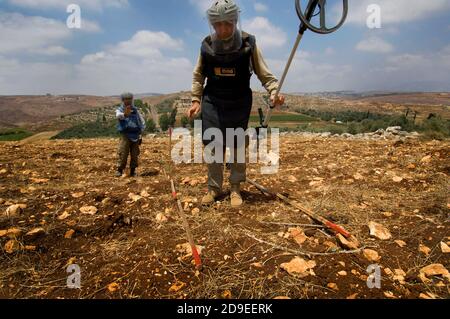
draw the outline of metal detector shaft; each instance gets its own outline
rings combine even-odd
[[[309,0],[308,4],[306,8],[305,14],[301,11],[300,0],[296,0],[296,7],[301,23],[298,35],[293,49],[288,60],[277,90],[274,97],[275,102],[278,98],[279,94],[285,81],[287,75],[298,48],[304,34],[309,29],[317,33],[325,34],[333,32],[340,28],[345,21],[348,9],[348,0],[343,0],[344,6],[344,14],[338,25],[333,28],[328,29],[325,24],[325,8],[326,0]],[[316,28],[310,23],[311,19],[315,16],[314,12],[319,5],[320,9],[320,15],[321,27],[320,29]],[[272,104],[267,111],[266,117],[260,121],[263,128],[268,128],[271,117],[275,106]]]
[[[300,32],[297,37],[294,47],[290,55],[289,59],[287,63],[278,87],[274,96],[274,101],[276,101],[277,100],[282,88],[287,76],[289,70],[303,36],[304,32]],[[268,108],[264,121],[262,125],[263,128],[267,128],[269,124],[273,111],[274,107],[276,106],[272,105]]]
[[[291,52],[290,56],[288,60],[278,87],[274,97],[274,101],[277,100],[286,79],[289,70],[297,51],[304,34],[308,29],[307,25],[302,22],[300,26],[299,32],[293,48]],[[311,19],[318,4],[318,0],[310,0],[307,7],[306,12],[306,17],[308,20]],[[274,106],[273,104],[268,108],[266,116],[262,124],[262,128],[268,128],[275,104]]]
[[[265,187],[252,180],[247,177],[247,182],[254,186],[264,194],[270,195],[270,196],[278,198],[294,207],[298,209],[316,221],[337,233],[342,235],[347,238],[351,238],[351,234],[342,227],[331,222],[323,217],[318,215],[312,211],[301,205],[295,201],[290,199],[283,195],[279,193],[274,193],[270,191]]]

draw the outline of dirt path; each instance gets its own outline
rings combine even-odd
[[[48,131],[50,132],[45,132],[39,133],[22,140],[19,144],[22,145],[35,143],[49,140],[53,137],[57,135],[61,131]]]

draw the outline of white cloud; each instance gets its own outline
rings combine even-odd
[[[111,7],[112,8],[120,8],[125,7],[129,5],[128,0],[75,0],[77,1],[69,0],[8,0],[9,3],[21,7],[38,9],[45,10],[53,8],[67,8],[68,5],[74,3],[78,4],[82,10],[86,8],[90,10],[94,10],[99,11],[105,8]]]
[[[134,92],[174,92],[178,91],[182,88],[189,89],[191,84],[193,66],[189,59],[183,58],[170,57],[149,59],[136,59],[131,57],[119,56],[105,53],[95,59],[90,59],[86,57],[81,64],[76,66],[76,78],[75,82],[76,92],[81,92],[89,94],[95,94],[110,95],[127,90]]]
[[[428,75],[443,73],[441,72],[446,72],[446,73],[450,71],[450,45],[447,46],[438,51],[434,53],[422,54],[415,54],[407,53],[388,57],[386,61],[386,68],[391,72],[404,71],[409,70],[407,71],[417,72],[417,74],[430,74]],[[422,70],[418,73],[417,70]],[[425,71],[428,69],[430,71]]]
[[[132,56],[145,58],[154,57],[163,57],[160,51],[161,49],[180,50],[184,43],[180,40],[174,39],[164,32],[155,32],[144,30],[136,33],[130,40],[122,42],[115,46],[112,50],[113,54],[119,55]]]
[[[0,13],[0,29],[2,30],[0,33],[0,54],[17,53],[25,53],[29,50],[44,50],[70,37],[70,31],[64,23],[51,19],[40,17],[29,17],[16,13]]]
[[[172,38],[168,33],[143,30],[133,35],[130,39],[109,47],[103,51],[87,55],[83,58],[80,64],[76,66],[77,80],[77,87],[79,91],[85,92],[107,94],[114,94],[125,89],[136,92],[169,92],[178,91],[180,87],[188,89],[191,85],[193,66],[188,58],[171,56],[168,52],[182,52],[184,45],[181,40]]]
[[[335,53],[335,49],[331,47],[327,47],[325,50],[325,55],[329,55],[328,56],[336,54]]]
[[[50,92],[71,92],[71,83],[70,78],[72,74],[73,67],[65,63],[48,63],[22,62],[16,59],[0,57],[0,94],[10,95],[19,94],[44,94]]]
[[[102,31],[101,27],[97,24],[97,22],[89,20],[85,18],[82,18],[81,23],[81,27],[80,31],[88,32],[90,33],[94,33],[101,32]]]
[[[388,53],[393,51],[394,49],[392,45],[379,37],[372,36],[368,38],[363,40],[356,45],[356,49],[360,51],[370,52],[377,53]]]
[[[435,52],[421,53],[407,53],[388,55],[381,59],[377,58],[374,62],[343,64],[338,61],[329,61],[330,57],[303,51],[297,55],[293,62],[282,92],[311,92],[324,91],[349,90],[396,90],[447,91],[450,86],[450,43]],[[267,58],[267,64],[275,76],[280,77],[286,64],[286,59],[277,59]],[[258,80],[253,79],[252,87],[258,90],[263,90]]]
[[[442,52],[446,54],[449,54],[450,56],[450,44],[448,45],[442,49]]]
[[[17,13],[6,13],[0,12],[0,45],[0,54],[38,54],[54,56],[68,54],[68,51],[62,46],[62,42],[66,41],[72,36],[73,32],[66,26],[65,22],[38,16],[27,16]],[[99,32],[101,29],[96,23],[88,20],[83,20],[81,31],[88,32]]]
[[[442,64],[449,69],[450,69],[450,44],[445,47],[439,52],[438,53],[438,57]]]
[[[259,13],[263,13],[268,11],[268,6],[262,3],[258,2],[257,1],[254,5],[254,7],[255,11]]]
[[[448,75],[450,72],[450,45],[435,52],[423,53],[404,53],[387,57],[383,65],[379,66],[375,66],[367,70],[366,79],[367,77],[367,85],[380,87],[384,89],[388,88],[395,89],[419,90],[426,91],[447,90],[450,86],[450,79]]]
[[[254,19],[248,20],[243,21],[243,29],[247,32],[256,36],[258,46],[265,50],[273,48],[277,48],[281,47],[286,44],[287,40],[287,36],[285,32],[280,28],[272,24],[267,18],[263,17],[255,17]]]
[[[189,0],[190,4],[196,7],[199,12],[201,15],[205,15],[206,11],[210,8],[213,3],[214,0]]]
[[[359,72],[352,74],[352,87],[359,89],[371,90],[375,89],[384,90],[397,90],[440,91],[444,90],[447,91],[450,86],[450,79],[448,75],[450,72],[450,45],[434,52],[422,53],[404,53],[386,56],[385,59],[377,63],[357,67]]]
[[[281,90],[284,92],[306,92],[328,90],[340,90],[345,89],[352,71],[352,66],[319,62],[313,57],[317,56],[304,51],[302,53],[296,56],[293,61],[286,80],[284,88]],[[272,72],[279,78],[284,70],[286,64],[286,60],[272,59],[267,59],[267,63]]]
[[[31,53],[33,53],[48,56],[68,55],[70,52],[65,48],[61,46],[50,46],[50,47],[31,50]]]
[[[134,34],[131,39],[119,43],[110,47],[105,51],[98,52],[93,54],[88,54],[82,58],[82,64],[89,64],[98,63],[104,61],[114,61],[121,58],[152,59],[157,59],[161,60],[165,58],[162,50],[166,50],[179,51],[183,48],[183,44],[182,40],[174,39],[171,36],[164,32],[155,32],[147,30],[142,30]]]
[[[110,95],[117,94],[125,90],[136,92],[157,92],[168,93],[190,88],[192,77],[193,66],[190,60],[184,57],[171,54],[171,52],[180,53],[184,47],[181,40],[175,39],[166,33],[144,30],[136,33],[128,40],[109,46],[102,51],[84,56],[78,64],[22,62],[16,59],[0,56],[0,94],[41,94],[49,92],[58,94],[69,93],[78,93],[98,95]],[[62,53],[62,50],[55,47],[51,51]]]
[[[423,55],[417,54],[400,54],[402,55],[391,56],[387,58],[387,66],[389,69],[391,71],[403,69],[414,69],[418,66],[423,65],[429,64],[428,63]]]
[[[424,19],[434,14],[442,13],[442,12],[450,10],[450,1],[446,0],[434,0],[430,1],[418,0],[379,0],[375,1],[371,0],[360,0],[356,1],[350,1],[349,13],[347,22],[358,24],[362,26],[366,26],[366,21],[370,14],[367,11],[368,6],[372,4],[376,4],[380,6],[381,10],[381,16],[382,24],[396,24],[415,21]]]

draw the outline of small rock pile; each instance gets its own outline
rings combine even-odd
[[[333,134],[330,132],[319,133],[305,132],[283,132],[279,134],[282,136],[295,136],[313,137],[330,138],[343,138],[355,140],[388,140],[392,139],[397,140],[416,139],[421,135],[416,132],[410,132],[402,131],[402,127],[398,126],[394,127],[389,127],[386,129],[380,129],[375,132],[354,134],[347,133],[339,134]]]

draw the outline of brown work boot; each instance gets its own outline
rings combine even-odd
[[[243,200],[240,191],[240,185],[238,184],[236,185],[232,185],[231,188],[231,196],[230,194],[231,201],[231,205],[233,208],[237,208],[243,205]]]
[[[202,205],[206,205],[205,206],[214,204],[216,200],[219,195],[219,192],[215,190],[209,190],[207,194],[202,198]]]

